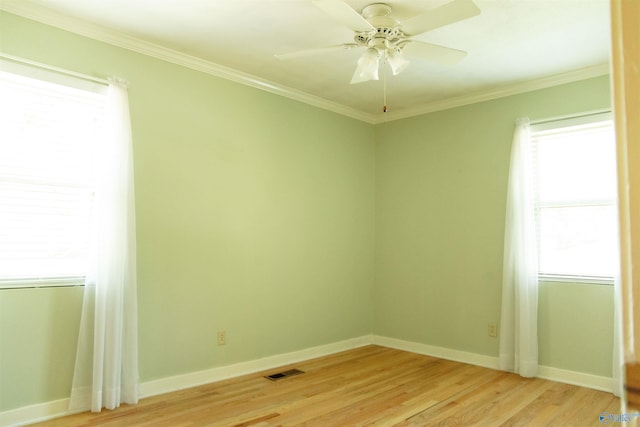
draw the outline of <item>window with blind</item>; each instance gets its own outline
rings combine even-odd
[[[105,97],[103,88],[99,85],[25,67],[1,63],[0,80],[0,287],[8,287],[73,283],[81,284],[87,271],[87,263],[92,231],[92,209],[95,184],[96,145],[102,142]]]
[[[618,266],[617,233],[615,135],[611,114],[599,114],[584,117],[538,124],[531,127],[531,133],[536,219],[538,240],[539,272],[542,279],[553,280],[596,281],[611,282]]]

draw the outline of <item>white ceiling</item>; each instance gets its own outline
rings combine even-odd
[[[343,50],[315,56],[283,61],[275,58],[274,54],[352,42],[353,32],[334,20],[307,0],[0,0],[1,8],[30,17],[62,16],[88,22],[110,32],[162,46],[242,73],[274,87],[336,106],[352,115],[373,118],[382,116],[383,81],[374,81],[349,85],[358,57],[363,53],[361,49]],[[577,77],[606,73],[610,49],[608,0],[473,0],[482,12],[477,16],[422,34],[415,39],[467,51],[467,58],[455,65],[442,65],[416,60],[401,74],[387,77],[389,114],[396,117],[422,111],[447,100],[481,97],[483,93],[498,93],[506,88],[515,88],[530,80],[553,82],[552,76],[564,75]],[[392,7],[394,16],[400,21],[445,4],[450,0],[382,0]],[[376,0],[344,0],[357,12]]]

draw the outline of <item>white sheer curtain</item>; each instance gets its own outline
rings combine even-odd
[[[517,121],[511,152],[510,168],[507,201],[504,246],[503,285],[502,295],[501,330],[499,348],[499,365],[500,369],[516,372],[525,377],[536,377],[538,366],[537,315],[538,293],[538,268],[534,211],[533,204],[533,180],[531,170],[530,131],[529,119],[523,118]]]
[[[94,248],[92,258],[95,262],[87,275],[70,405],[70,411],[89,410],[98,412],[104,407],[112,409],[123,403],[138,403],[137,309],[135,216],[131,135],[127,91],[124,82],[111,78],[107,93],[105,129],[108,136],[99,153],[99,169],[95,200]]]

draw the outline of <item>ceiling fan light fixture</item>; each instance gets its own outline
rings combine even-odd
[[[394,76],[402,72],[410,64],[404,55],[414,58],[448,65],[452,65],[465,58],[466,52],[413,39],[417,35],[476,16],[482,12],[472,0],[449,0],[445,4],[400,22],[393,15],[391,6],[383,3],[373,3],[363,8],[361,13],[352,8],[345,0],[310,0],[313,4],[342,24],[354,31],[353,43],[344,44],[275,55],[280,59],[302,58],[309,55],[333,51],[338,49],[365,48],[364,54],[358,59],[356,69],[351,80],[352,84],[373,80],[379,80],[379,64],[382,54],[384,62],[388,62]],[[386,91],[386,67],[385,70],[385,82],[384,86]]]
[[[379,69],[379,52],[373,48],[368,48],[358,60],[357,67],[350,83],[353,84],[373,80],[379,80],[378,67]]]
[[[386,58],[391,68],[393,75],[397,75],[407,68],[410,63],[410,61],[405,58],[399,50],[395,49],[388,49],[386,52]]]

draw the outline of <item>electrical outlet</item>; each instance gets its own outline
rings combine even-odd
[[[497,327],[496,323],[489,323],[488,326],[488,336],[493,337],[497,337],[498,334]]]
[[[224,331],[218,331],[217,336],[217,345],[219,346],[226,345],[226,331],[222,330]]]

